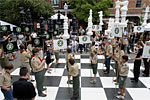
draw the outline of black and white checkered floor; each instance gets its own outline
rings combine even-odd
[[[93,76],[92,71],[89,66],[90,63],[88,55],[75,55],[75,62],[79,64],[80,80],[80,96],[78,100],[117,100],[115,94],[116,96],[116,93],[118,86],[114,86],[116,85],[111,81],[115,78],[113,76],[115,75],[113,69],[114,62],[111,62],[111,69],[110,74],[107,75],[103,74],[103,66],[104,56],[100,55],[98,55],[98,64],[97,83],[95,84],[90,84],[89,82],[91,78],[91,74],[93,78]],[[47,97],[40,97],[36,96],[36,100],[70,100],[70,99],[72,96],[72,85],[69,85],[65,82],[67,82],[67,73],[65,65],[65,55],[60,55],[59,64],[54,69],[54,64],[51,65],[52,72],[50,74],[46,72],[45,76],[45,80],[44,84],[47,88],[46,95],[47,93]],[[132,78],[133,76],[133,61],[129,60],[129,64],[130,70],[128,76],[126,87],[126,93],[125,100],[150,100],[150,77],[142,77],[142,75],[140,75],[139,82],[137,83],[131,83],[129,78]],[[13,81],[18,80],[19,76],[19,68],[18,68],[11,73]],[[2,100],[3,96],[2,93],[0,91],[0,97]],[[143,68],[144,67],[141,67],[141,72]]]

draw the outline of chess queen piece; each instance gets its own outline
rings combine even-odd
[[[102,16],[103,18],[103,12],[101,11],[97,13],[99,13],[99,18],[100,22],[99,24],[100,32],[102,30],[103,20]]]

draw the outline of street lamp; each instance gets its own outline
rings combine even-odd
[[[67,16],[68,5],[65,3],[64,8],[65,12],[65,16]]]

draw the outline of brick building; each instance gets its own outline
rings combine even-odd
[[[129,21],[139,22],[141,17],[144,17],[145,12],[144,14],[144,12],[146,7],[149,6],[150,6],[150,0],[128,0],[129,2],[128,6],[127,19],[129,19]],[[115,16],[115,2],[118,0],[113,0],[114,4],[113,2],[112,8],[110,8],[108,9],[110,13],[110,16],[113,17]],[[127,1],[125,0],[119,0],[122,1]]]

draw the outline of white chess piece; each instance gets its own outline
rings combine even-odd
[[[99,24],[100,32],[102,30],[103,20],[103,12],[101,11],[97,13],[99,13],[99,18],[100,22]]]
[[[64,38],[62,39],[69,39],[68,28],[68,18],[69,17],[65,16],[64,21],[64,33],[62,37]]]
[[[148,14],[149,10],[149,6],[148,5],[145,11],[144,21],[142,25],[143,26],[145,27],[147,24]]]
[[[122,3],[118,0],[116,1],[116,5],[115,9],[116,7],[115,20],[115,24],[118,25],[119,23],[120,12],[119,11],[120,7],[120,3]]]
[[[88,19],[88,30],[87,35],[93,35],[92,30],[93,23],[92,22],[92,10],[90,8],[90,15]]]
[[[126,15],[127,17],[128,4],[130,2],[126,1],[124,1],[119,4],[123,5],[123,7],[121,7],[121,23],[120,23],[122,27],[126,27],[127,26]]]

